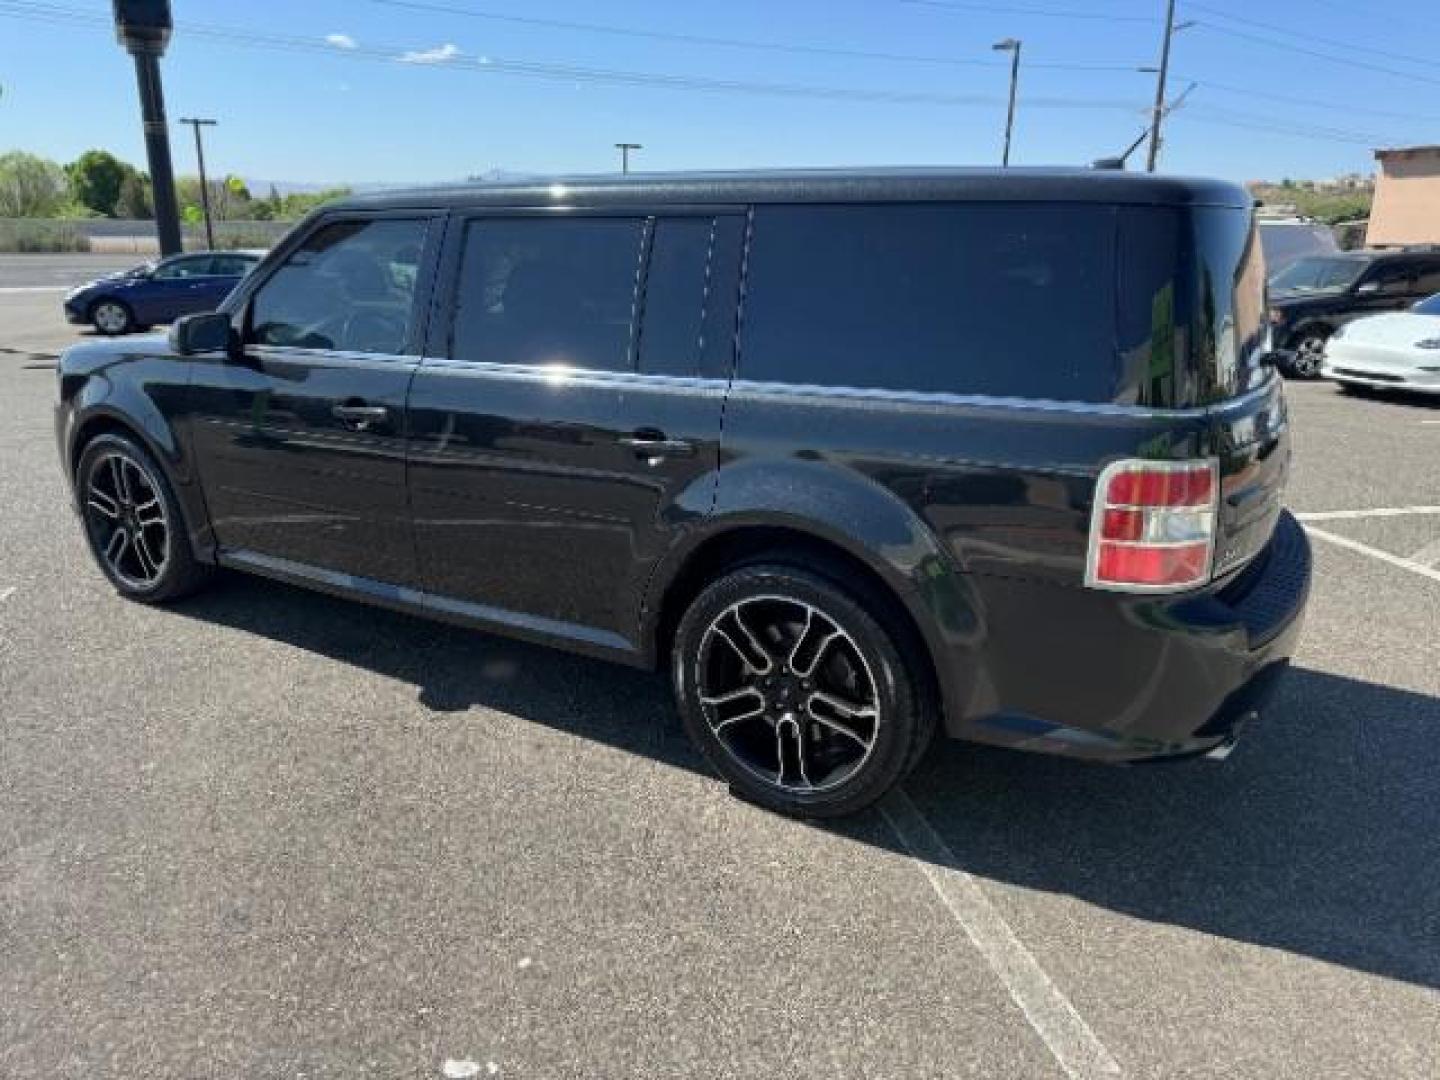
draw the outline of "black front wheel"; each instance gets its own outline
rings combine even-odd
[[[1290,370],[1293,375],[1302,379],[1314,379],[1320,376],[1329,334],[1318,330],[1304,332],[1296,341],[1292,348],[1292,358],[1290,364]]]
[[[122,335],[131,332],[135,327],[133,315],[126,303],[112,299],[103,299],[94,304],[90,312],[91,321],[97,331],[108,336]]]
[[[173,600],[196,590],[208,579],[210,568],[194,560],[181,508],[161,468],[143,448],[125,436],[108,434],[97,437],[84,447],[77,470],[77,491],[87,540],[96,562],[118,592],[129,598],[151,603]]]
[[[686,729],[712,765],[741,796],[773,810],[802,817],[834,817],[859,811],[899,783],[922,755],[934,728],[933,710],[919,678],[908,666],[898,642],[904,637],[883,607],[863,601],[822,576],[791,566],[763,564],[743,567],[717,580],[700,594],[682,619],[675,642],[673,675],[678,703]]]

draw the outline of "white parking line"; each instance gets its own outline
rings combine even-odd
[[[1311,512],[1296,512],[1295,517],[1302,522],[1362,519],[1372,517],[1392,517],[1412,515],[1440,515],[1440,506],[1411,506],[1407,507],[1379,508],[1352,510],[1342,510]]]
[[[1440,539],[1436,539],[1424,545],[1408,557],[1410,561],[1428,567],[1440,566]]]
[[[1410,571],[1440,583],[1440,570],[1427,566],[1415,561],[1327,531],[1307,524],[1307,531],[1312,535],[1336,545],[1371,557],[1396,567]]]
[[[1018,937],[972,875],[960,869],[953,853],[903,791],[895,791],[880,804],[882,814],[945,905],[1005,987],[1066,1074],[1074,1080],[1122,1076],[1120,1066]]]

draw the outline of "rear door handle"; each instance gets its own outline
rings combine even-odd
[[[372,424],[385,422],[389,416],[388,407],[354,404],[336,404],[331,411],[334,417],[359,430],[364,430]]]
[[[685,440],[667,438],[663,432],[646,429],[640,429],[630,435],[621,437],[618,443],[632,449],[637,457],[646,458],[677,457],[686,457],[693,456],[695,452],[694,444]]]

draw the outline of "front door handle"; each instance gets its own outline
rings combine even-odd
[[[630,435],[620,437],[619,444],[631,448],[637,457],[649,459],[657,459],[665,457],[689,457],[695,454],[695,445],[685,440],[667,438],[664,433],[651,429],[640,429]]]
[[[331,411],[334,417],[357,430],[364,431],[372,424],[382,423],[388,419],[389,411],[387,407],[358,404],[336,404]]]

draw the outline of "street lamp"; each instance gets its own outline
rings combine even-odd
[[[206,232],[207,250],[215,250],[215,245],[212,221],[212,215],[207,182],[201,133],[201,126],[216,126],[217,121],[213,119],[195,118],[181,118],[179,123],[192,125],[196,148],[202,205]]]
[[[1010,52],[1012,56],[1008,105],[1002,161],[1002,166],[1008,167],[1017,93],[1019,63],[1022,43],[1020,39],[1007,38],[992,45],[994,51]]]
[[[619,142],[613,145],[621,151],[622,163],[622,174],[628,174],[629,170],[629,158],[631,150],[638,150],[643,148],[642,144],[626,142]]]
[[[182,248],[159,65],[173,28],[169,0],[112,0],[117,39],[134,58],[136,70],[152,189],[159,248],[162,255],[178,254]]]

